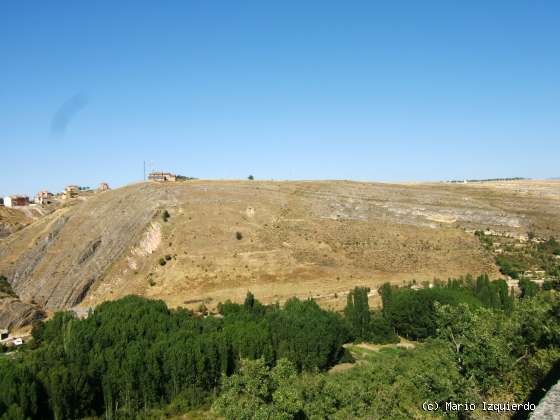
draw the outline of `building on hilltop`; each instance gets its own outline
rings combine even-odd
[[[177,180],[177,176],[175,174],[163,172],[152,172],[148,175],[148,179],[153,181],[162,182],[171,181],[173,182]]]
[[[67,199],[74,198],[78,196],[80,191],[80,187],[76,185],[69,185],[65,187],[64,192],[62,195],[62,199]]]
[[[55,195],[48,191],[41,191],[36,194],[34,201],[34,202],[42,205],[49,204],[53,201],[51,201],[54,196]]]
[[[101,192],[110,190],[110,188],[107,182],[102,182],[99,184],[98,191],[100,191]]]
[[[65,187],[65,192],[74,192],[78,193],[80,191],[80,187],[76,185],[69,185]]]
[[[11,195],[13,196],[8,196],[4,198],[4,205],[7,207],[11,207],[11,208],[19,206],[24,206],[29,205],[29,197],[25,196]]]

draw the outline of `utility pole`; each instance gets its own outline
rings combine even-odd
[[[144,159],[143,164],[143,178],[145,182],[146,179],[146,162]]]

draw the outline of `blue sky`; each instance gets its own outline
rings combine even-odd
[[[540,178],[560,176],[560,2],[556,1],[309,1],[124,1],[66,2],[24,1],[0,2],[0,194],[32,193],[44,188],[56,191],[71,183],[93,187],[101,181],[121,185],[141,179],[144,159],[158,169],[204,178],[244,178],[251,173],[260,179],[345,179],[391,181],[431,180],[520,176]]]

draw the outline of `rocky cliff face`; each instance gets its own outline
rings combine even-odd
[[[72,307],[82,300],[92,285],[101,278],[110,265],[119,258],[125,249],[140,236],[162,202],[172,198],[164,187],[156,188],[149,184],[144,184],[98,194],[80,203],[60,210],[44,218],[20,232],[13,234],[0,244],[0,271],[9,278],[13,288],[23,301],[34,301],[48,309]]]
[[[479,228],[521,234],[531,230],[560,237],[560,182],[475,185],[426,184],[400,185],[345,182],[190,181],[174,183],[141,183],[93,195],[85,200],[76,200],[0,241],[0,275],[5,275],[23,303],[35,302],[46,309],[69,308],[79,304],[87,306],[132,293],[163,299],[173,306],[191,302],[242,298],[250,288],[264,301],[280,300],[295,295],[327,299],[355,285],[375,286],[385,281],[419,280],[483,272],[498,276],[491,256],[484,251],[475,237],[465,230]],[[172,215],[167,222],[161,218],[163,209]],[[12,302],[8,310],[17,311]]]
[[[39,306],[22,302],[16,297],[0,297],[0,329],[7,329],[11,330],[20,328],[42,319],[47,315],[45,313]]]
[[[556,420],[560,419],[560,381],[548,391],[544,398],[540,401],[538,405],[534,411],[530,416],[530,420]]]

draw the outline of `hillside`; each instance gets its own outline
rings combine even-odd
[[[0,273],[7,277],[23,302],[35,302],[48,309],[91,306],[132,293],[165,300],[171,306],[197,306],[204,301],[208,307],[226,299],[241,300],[250,288],[262,302],[284,300],[291,296],[313,296],[326,306],[344,304],[343,293],[356,285],[374,286],[386,281],[399,282],[415,278],[420,280],[486,272],[495,277],[499,276],[492,257],[469,230],[487,228],[514,235],[525,235],[529,230],[543,236],[560,235],[560,181],[518,181],[469,184],[389,184],[336,181],[289,182],[233,181],[189,181],[163,184],[140,183],[98,194],[44,216],[25,228],[0,241]],[[170,216],[165,222],[162,215],[166,209]]]
[[[0,238],[8,236],[12,233],[30,224],[34,220],[29,217],[23,212],[15,209],[0,206]]]

